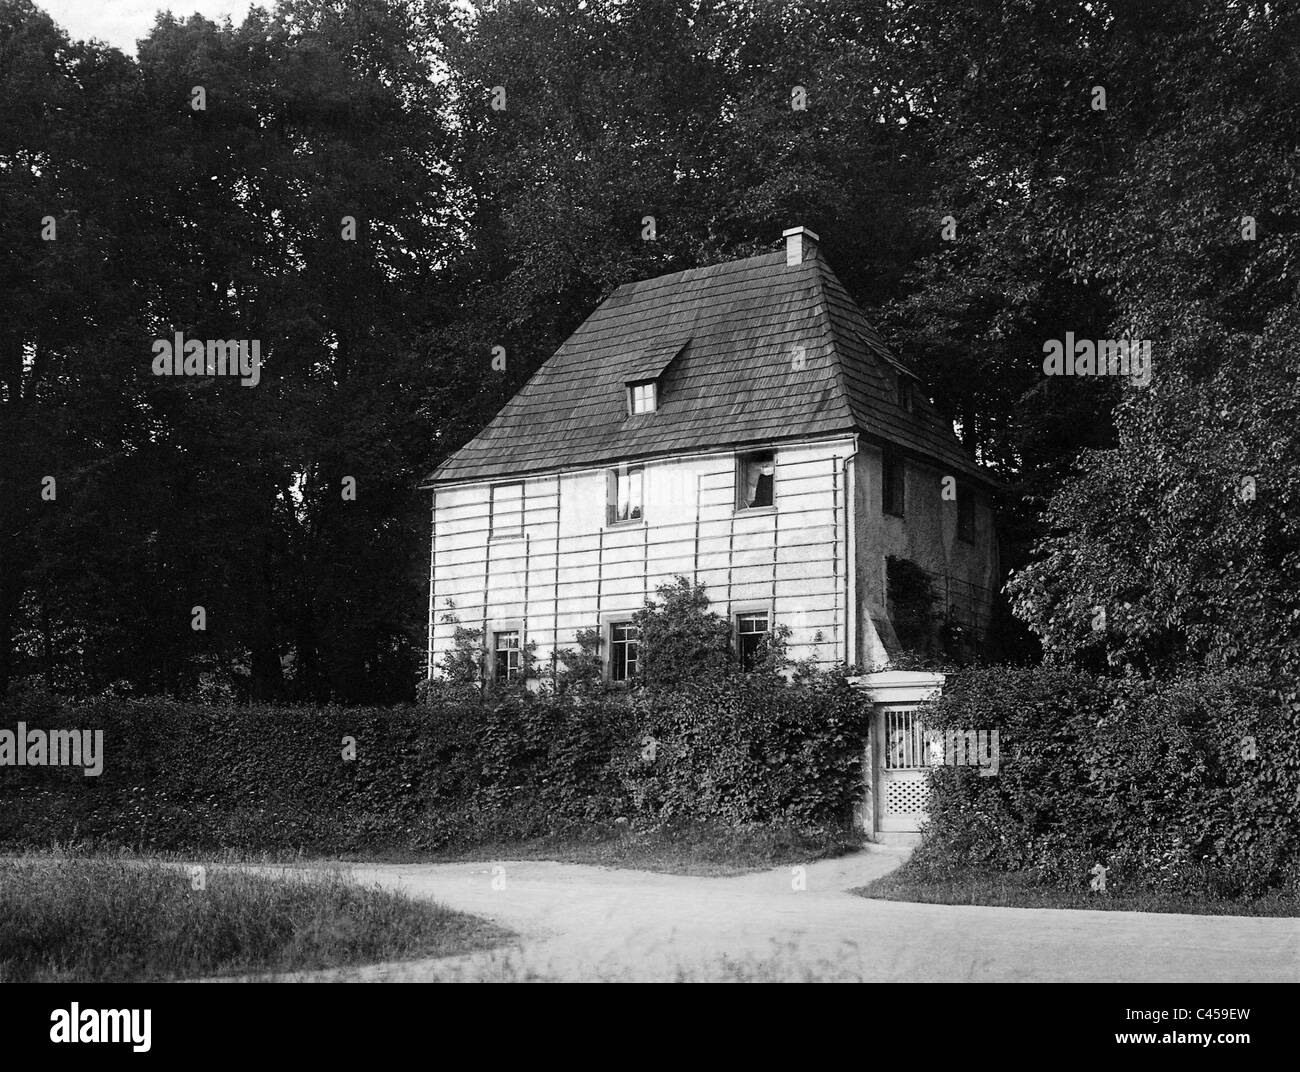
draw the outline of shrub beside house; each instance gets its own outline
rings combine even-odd
[[[847,828],[860,795],[867,703],[837,674],[795,688],[769,674],[731,675],[670,690],[533,694],[521,689],[495,693],[449,687],[422,704],[393,708],[205,706],[163,700],[110,698],[73,703],[21,690],[0,707],[0,722],[25,721],[30,727],[89,726],[104,729],[105,770],[97,779],[59,768],[10,768],[0,782],[0,847],[11,849],[73,841],[200,854],[225,849],[320,854],[425,851],[558,833],[622,819],[642,828],[673,824],[763,825],[811,831]]]
[[[967,866],[1026,873],[1063,888],[1087,889],[1097,867],[1104,868],[1107,890],[1187,893],[1204,897],[1249,897],[1274,888],[1300,889],[1300,715],[1265,677],[1192,671],[1166,680],[1098,677],[1076,669],[1051,664],[1033,668],[985,667],[950,676],[945,693],[924,710],[932,729],[998,729],[1000,760],[997,777],[983,777],[969,767],[937,767],[932,774],[928,828],[921,856],[932,871],[958,871]]]

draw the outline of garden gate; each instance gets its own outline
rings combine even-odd
[[[850,679],[853,684],[867,693],[874,707],[864,763],[865,791],[858,822],[873,840],[914,840],[927,814],[930,755],[925,739],[925,729],[916,711],[921,702],[939,695],[945,680],[942,674],[911,671],[885,671]]]

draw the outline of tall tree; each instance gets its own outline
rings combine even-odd
[[[1096,274],[1115,296],[1114,326],[1153,343],[1151,385],[1128,390],[1116,414],[1120,440],[1113,448],[1088,453],[1051,502],[1046,518],[1052,529],[1036,560],[1013,584],[1020,611],[1054,652],[1119,668],[1165,673],[1187,660],[1221,666],[1257,665],[1293,681],[1300,670],[1300,420],[1300,321],[1296,317],[1300,219],[1294,177],[1300,169],[1300,131],[1292,119],[1300,99],[1300,13],[1282,6],[1202,2],[1191,7],[1160,47],[1143,55],[1146,126],[1110,185],[1107,212],[1079,218],[1080,270]]]

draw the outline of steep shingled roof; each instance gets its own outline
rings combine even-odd
[[[871,439],[888,442],[952,467],[955,472],[989,482],[919,390],[910,414],[896,403],[894,358],[817,251],[803,263],[788,265],[781,251],[622,285],[605,300],[477,436],[442,462],[429,479],[430,484],[489,479],[598,465],[668,454],[859,432]],[[669,361],[660,375],[658,410],[629,416],[624,384],[642,373],[649,362]]]

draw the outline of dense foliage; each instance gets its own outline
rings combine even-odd
[[[706,680],[724,674],[734,666],[736,658],[731,646],[731,626],[726,618],[709,609],[709,601],[703,584],[693,584],[685,577],[676,577],[673,583],[659,586],[656,591],[657,599],[648,599],[645,606],[632,617],[639,634],[639,677],[653,686],[671,686],[694,680]]]
[[[932,866],[976,865],[1025,872],[1062,887],[1087,890],[1102,866],[1107,888],[1239,897],[1300,881],[1300,711],[1258,677],[1202,673],[1168,681],[1108,678],[1047,664],[1032,669],[981,668],[950,677],[945,695],[926,709],[926,725],[936,730],[998,730],[999,765],[995,776],[981,776],[973,766],[938,766],[933,773],[925,854]]]
[[[190,852],[225,848],[323,853],[368,852],[390,847],[419,851],[500,839],[536,836],[621,819],[639,828],[700,821],[734,827],[762,823],[812,831],[846,826],[861,792],[863,750],[869,705],[839,677],[792,687],[769,675],[751,675],[672,691],[534,697],[525,691],[487,697],[451,686],[430,692],[425,704],[394,707],[203,706],[163,700],[100,699],[70,704],[25,688],[0,709],[0,724],[104,730],[105,769],[95,778],[68,767],[9,767],[0,785],[0,843],[13,847],[71,840]]]
[[[481,426],[611,289],[626,281],[768,249],[784,226],[810,225],[851,293],[882,320],[895,347],[917,367],[965,442],[1008,484],[999,519],[1004,566],[1033,565],[1017,584],[1018,610],[1051,650],[1118,669],[1254,663],[1296,674],[1297,321],[1300,14],[1292,6],[1215,0],[1071,0],[1050,5],[924,1],[588,0],[583,5],[510,0],[284,0],[230,25],[162,15],[133,58],[97,43],[73,41],[29,0],[0,0],[0,520],[0,684],[37,672],[58,688],[92,693],[112,683],[184,697],[381,703],[412,697],[424,643],[427,503],[419,479]],[[152,376],[150,344],[179,330],[192,338],[259,339],[264,363],[258,387]],[[1155,353],[1151,386],[1126,390],[1112,377],[1043,377],[1042,344],[1070,332],[1081,338],[1148,338]],[[999,614],[1002,653],[1033,654],[1004,617]],[[1254,501],[1231,497],[1245,476],[1254,477]],[[1107,608],[1109,627],[1093,630],[1094,606]]]
[[[1190,660],[1214,668],[1253,667],[1287,681],[1290,698],[1300,700],[1294,684],[1300,676],[1300,389],[1300,323],[1293,310],[1256,339],[1222,337],[1213,345],[1214,361],[1201,361],[1206,338],[1185,343],[1186,364],[1173,364],[1145,390],[1133,390],[1118,410],[1119,442],[1115,449],[1086,453],[1077,472],[1051,501],[1046,515],[1053,534],[1041,542],[1038,560],[1012,580],[1015,608],[1040,632],[1049,649],[1089,666],[1164,675]]]

